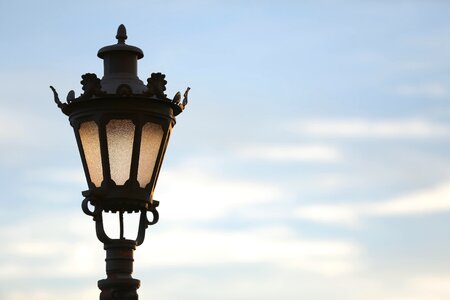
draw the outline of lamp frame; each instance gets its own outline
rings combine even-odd
[[[85,196],[102,197],[102,208],[106,211],[116,212],[121,211],[131,212],[147,208],[153,201],[153,193],[159,174],[172,129],[176,123],[172,103],[164,103],[159,100],[150,99],[143,97],[106,97],[79,103],[68,112],[70,122],[74,130],[89,190],[84,192]],[[117,185],[111,178],[109,157],[106,133],[106,126],[109,121],[118,119],[133,121],[135,128],[130,173],[128,179],[124,185]],[[138,184],[137,177],[141,141],[142,127],[147,123],[152,123],[160,125],[163,131],[163,135],[150,182],[143,188]],[[100,187],[95,186],[91,179],[79,133],[81,123],[93,121],[98,125],[103,179]]]

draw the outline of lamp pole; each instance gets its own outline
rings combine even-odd
[[[133,267],[133,251],[144,241],[146,228],[158,222],[159,217],[157,209],[159,202],[153,199],[153,194],[169,139],[171,131],[176,121],[175,117],[182,112],[187,104],[189,87],[182,98],[180,91],[170,100],[165,93],[166,87],[165,74],[152,73],[145,84],[137,77],[137,63],[144,55],[140,48],[125,44],[127,37],[125,26],[120,24],[116,35],[117,43],[100,49],[97,54],[104,62],[104,75],[101,80],[95,74],[87,73],[81,76],[83,93],[76,98],[74,90],[68,93],[66,103],[61,101],[55,89],[51,86],[56,104],[68,118],[74,131],[89,190],[83,192],[82,210],[94,219],[97,237],[104,245],[106,252],[106,270],[107,278],[98,281],[101,300],[137,300],[140,281],[132,277]],[[125,238],[123,217],[124,213],[140,213],[137,236],[135,240]],[[117,213],[119,217],[119,238],[110,238],[104,229],[103,216],[107,212]],[[149,221],[148,214],[152,216]]]

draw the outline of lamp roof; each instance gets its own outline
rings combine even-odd
[[[122,23],[118,28],[116,38],[119,42],[116,44],[103,47],[98,51],[97,56],[100,58],[104,58],[107,54],[117,52],[127,52],[135,54],[139,60],[140,59],[143,58],[144,55],[142,50],[140,48],[130,45],[125,44],[125,40],[127,39],[126,29],[124,25]]]

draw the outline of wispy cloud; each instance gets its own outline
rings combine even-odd
[[[153,255],[139,258],[141,262],[150,266],[196,266],[257,263],[262,265],[299,270],[330,276],[334,276],[354,272],[360,268],[358,257],[360,253],[360,248],[352,242],[335,239],[310,239],[299,237],[287,227],[263,227],[256,229],[222,230],[183,228],[175,228],[163,233],[156,233],[152,235],[152,241],[157,244],[158,248],[148,245],[143,247],[148,247],[148,251],[152,251]]]
[[[300,236],[292,228],[285,226],[264,226],[260,227],[232,229],[204,228],[186,225],[179,226],[169,221],[164,230],[150,231],[151,243],[144,243],[136,253],[136,259],[139,263],[140,268],[151,267],[178,267],[182,268],[187,266],[202,267],[233,264],[238,265],[258,264],[268,267],[313,273],[325,276],[335,276],[354,272],[362,267],[359,259],[361,248],[352,241],[336,239],[312,239]],[[0,279],[28,279],[32,277],[49,278],[77,278],[94,274],[103,268],[104,251],[94,237],[91,219],[84,216],[71,214],[71,216],[50,218],[46,216],[24,221],[14,226],[4,227],[0,232],[0,237],[5,240],[14,239],[14,243],[9,243],[0,249],[0,255],[9,259],[0,262]],[[39,261],[39,264],[30,264],[29,260]],[[45,232],[37,237],[35,232]]]
[[[385,291],[382,296],[374,297],[369,299],[384,300],[435,300],[448,299],[450,294],[450,275],[446,274],[414,274],[409,277],[402,280],[401,279],[402,285],[389,293]]]
[[[361,205],[341,204],[319,204],[315,205],[300,206],[295,210],[294,215],[298,218],[315,222],[320,223],[325,223],[336,224],[344,226],[348,226],[352,227],[358,225],[359,221],[365,211],[365,210],[361,208]]]
[[[90,220],[79,213],[65,213],[63,217],[56,214],[51,217],[42,216],[16,223],[10,226],[3,226],[0,231],[0,237],[5,240],[14,240],[14,243],[8,243],[0,252],[2,256],[10,258],[0,263],[0,278],[4,279],[19,278],[28,278],[37,276],[43,278],[50,278],[59,277],[72,278],[93,273],[101,264],[97,263],[103,259],[102,251],[91,251],[96,243]],[[35,264],[29,264],[30,259],[41,263]],[[72,241],[74,240],[78,241],[75,245]]]
[[[15,300],[31,299],[36,300],[54,300],[61,299],[62,295],[64,295],[64,299],[67,300],[92,299],[98,298],[99,291],[93,289],[93,288],[89,285],[81,289],[78,287],[74,288],[73,286],[69,288],[59,287],[54,287],[50,290],[43,287],[34,289],[32,288],[22,289],[0,294],[2,297],[2,299]]]
[[[410,216],[446,212],[450,211],[450,182],[428,189],[414,192],[401,196],[390,199],[367,203],[324,204],[301,206],[296,209],[295,216],[302,219],[320,223],[327,223],[353,227],[359,225],[362,220],[369,217],[386,216]]]
[[[398,86],[395,90],[396,94],[403,96],[413,97],[434,98],[443,98],[449,96],[449,89],[447,85],[440,83],[433,82],[433,83],[406,84]]]
[[[24,177],[27,182],[32,182],[42,184],[42,183],[61,184],[85,184],[86,182],[85,176],[80,161],[80,167],[76,168],[65,168],[49,167],[27,170],[24,172]]]
[[[285,145],[281,144],[279,145],[252,145],[246,146],[238,150],[239,155],[247,159],[251,159],[284,162],[315,162],[332,163],[340,161],[341,155],[335,146],[318,144]]]
[[[450,275],[446,274],[427,274],[429,275],[423,274],[424,275],[417,276],[409,281],[409,285],[419,299],[428,300],[437,299],[447,299],[450,294],[450,284],[449,286],[450,279]],[[408,299],[414,299],[413,297]]]
[[[291,130],[301,134],[310,135],[316,137],[347,138],[426,138],[441,137],[449,134],[450,130],[447,125],[432,122],[420,119],[407,119],[379,120],[357,119],[314,119],[292,123],[288,126]]]
[[[272,184],[250,180],[235,180],[219,176],[198,168],[192,167],[182,167],[177,169],[163,170],[162,169],[154,199],[162,199],[160,210],[165,214],[165,218],[175,221],[196,220],[216,220],[229,214],[245,209],[249,206],[275,201],[286,192]]]

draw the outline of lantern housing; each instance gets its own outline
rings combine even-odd
[[[175,117],[182,112],[187,104],[188,87],[182,99],[180,91],[170,100],[164,92],[166,84],[165,75],[160,73],[152,73],[146,85],[137,77],[137,61],[145,56],[140,48],[125,44],[127,38],[125,26],[120,25],[116,36],[118,43],[104,47],[98,51],[98,57],[103,59],[104,75],[101,80],[93,73],[84,74],[81,81],[83,92],[78,98],[73,91],[68,92],[66,104],[61,102],[56,91],[52,86],[56,105],[68,116],[76,138],[88,186],[88,190],[81,193],[86,197],[82,205],[84,212],[94,217],[97,222],[97,235],[102,242],[111,241],[104,232],[101,212],[131,212],[141,212],[141,219],[137,241],[138,245],[143,242],[145,227],[158,221],[157,201],[153,199],[153,194],[169,139],[171,131],[176,122]],[[146,214],[149,210],[153,215],[152,221],[148,221]],[[95,208],[91,210],[89,204]]]

